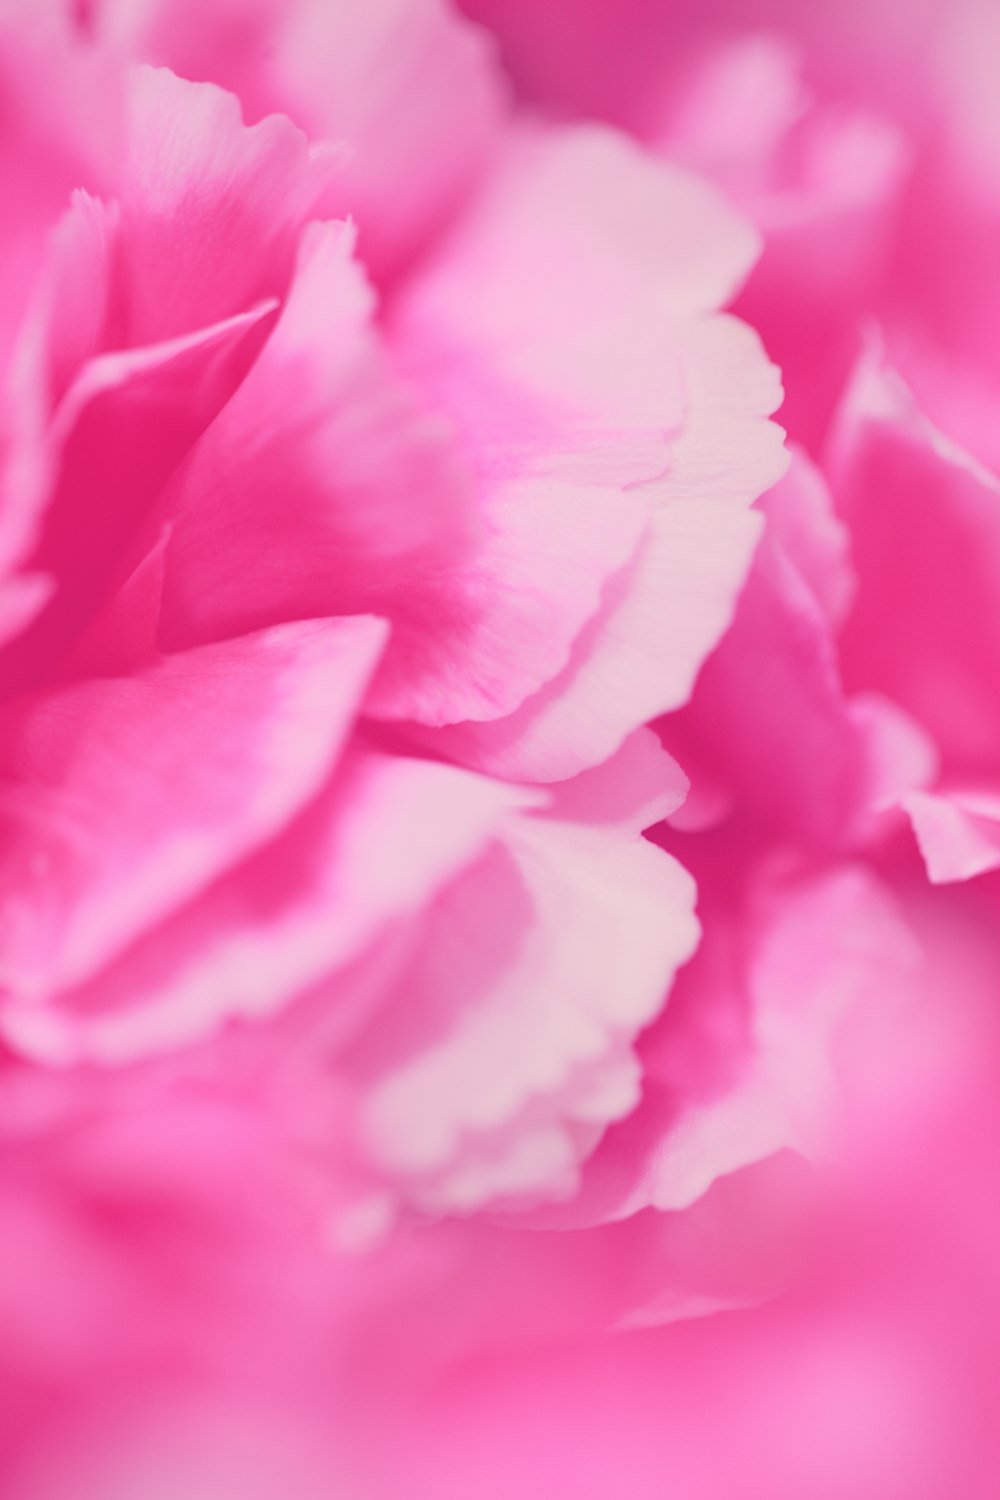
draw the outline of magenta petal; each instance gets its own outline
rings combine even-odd
[[[403,622],[442,570],[464,555],[475,528],[466,476],[453,453],[447,431],[398,377],[378,341],[372,294],[353,253],[353,234],[345,224],[311,225],[301,243],[297,271],[281,316],[251,372],[199,443],[160,507],[170,524],[162,639],[171,646],[190,645],[291,617],[372,611]]]
[[[30,681],[55,661],[110,588],[124,550],[150,512],[166,479],[234,388],[245,369],[247,336],[274,309],[265,304],[228,320],[160,345],[98,356],[86,363],[61,401],[44,440],[44,463],[52,472],[52,490],[30,558],[31,566],[51,574],[56,582],[49,608],[0,664],[6,691]]]
[[[989,776],[1000,724],[996,685],[1000,671],[1000,616],[995,605],[1000,581],[1000,481],[928,423],[899,377],[869,354],[862,363],[844,401],[827,462],[838,511],[850,528],[859,591],[843,631],[841,654],[845,681],[850,689],[877,690],[896,701],[927,729],[939,746],[952,773]]]

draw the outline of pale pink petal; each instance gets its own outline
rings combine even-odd
[[[841,1104],[838,1059],[857,1027],[877,1026],[881,1007],[892,1005],[919,963],[915,942],[886,889],[862,867],[842,866],[820,877],[767,892],[766,884],[742,913],[714,896],[704,911],[707,936],[698,955],[678,979],[664,1015],[641,1044],[646,1083],[641,1106],[629,1119],[611,1129],[586,1168],[581,1194],[564,1212],[567,1225],[629,1215],[650,1204],[666,1210],[685,1207],[703,1195],[716,1179],[783,1149],[813,1155],[829,1146]],[[724,892],[724,867],[707,879]]]
[[[967,880],[977,875],[1000,868],[1000,796],[993,790],[945,793],[914,792],[904,798],[903,805],[910,818],[931,881],[936,884]]]
[[[123,1062],[184,1046],[212,1032],[232,1017],[269,1018],[301,999],[304,1003],[290,1021],[293,1036],[302,1029],[321,1052],[341,1042],[382,999],[385,962],[396,963],[393,925],[413,918],[436,892],[476,858],[513,807],[532,802],[532,795],[440,764],[356,750],[350,753],[318,799],[280,836],[204,890],[176,915],[139,935],[133,946],[89,982],[63,993],[47,1012],[10,1009],[4,1021],[9,1035],[30,1054],[46,1058]],[[376,943],[351,984],[338,983],[338,975]],[[332,632],[355,631],[362,622],[331,622]]]
[[[482,491],[488,549],[462,582],[465,601],[442,589],[437,612],[463,612],[510,579],[511,596],[480,620],[486,670],[463,702],[451,675],[436,703],[431,680],[418,700],[420,656],[406,662],[405,678],[380,683],[372,711],[436,724],[502,718],[566,665],[574,635],[599,606],[601,586],[632,557],[653,495],[642,488],[672,466],[684,466],[685,383],[696,384],[679,318],[698,314],[726,295],[754,254],[753,238],[716,197],[686,176],[661,168],[611,132],[524,131],[513,141],[453,236],[390,304],[390,337],[406,367],[452,418]],[[557,595],[560,553],[565,556],[565,598]],[[512,630],[502,675],[496,658]]]
[[[380,277],[394,272],[431,238],[454,211],[497,136],[505,87],[487,35],[467,24],[445,0],[371,0],[363,6],[330,6],[322,0],[302,0],[281,8],[272,76],[277,99],[313,136],[345,140],[351,146],[344,174],[334,185],[332,203],[358,220],[365,257]]]
[[[545,11],[523,0],[466,0],[467,12],[485,19],[497,35],[514,76],[537,106],[571,118],[597,115],[624,125],[667,159],[700,173],[720,187],[759,229],[765,249],[734,309],[761,332],[769,352],[787,374],[786,426],[815,452],[857,348],[857,322],[900,273],[894,264],[899,218],[911,167],[912,146],[883,98],[899,80],[908,106],[923,60],[910,56],[910,72],[898,60],[913,38],[899,33],[875,77],[874,100],[866,107],[859,98],[855,50],[866,25],[853,28],[841,99],[811,94],[830,63],[828,29],[809,6],[792,15],[782,5],[778,26],[769,23],[779,8],[725,2],[701,13],[696,5],[658,4],[653,0],[550,1]],[[967,260],[975,255],[980,301],[988,292],[985,236],[946,230]],[[925,229],[905,238],[916,249],[942,235]],[[951,263],[937,275],[945,284],[962,280]],[[800,45],[803,32],[811,43],[825,36],[812,54]],[[920,0],[891,8],[906,16]]]
[[[566,669],[508,717],[495,723],[458,725],[434,735],[432,742],[457,759],[497,775],[548,782],[561,780],[610,756],[634,727],[684,703],[691,693],[699,666],[729,623],[761,529],[760,517],[749,511],[680,500],[659,510],[634,562],[609,581],[598,615],[579,633]]]
[[[728,25],[685,25],[669,38],[648,16],[645,26],[622,43],[634,57],[646,40],[653,57],[634,58],[643,73],[659,71],[659,86],[644,103],[640,132],[668,157],[704,174],[740,206],[761,232],[765,248],[735,309],[760,331],[770,353],[784,371],[787,396],[784,420],[794,436],[816,448],[857,348],[857,323],[881,294],[894,254],[898,222],[913,153],[895,121],[850,99],[831,103],[811,92],[814,71],[788,31],[761,30],[761,18],[731,16]],[[637,108],[623,98],[621,108]]]
[[[362,5],[315,0],[97,0],[93,20],[101,36],[142,56],[167,64],[185,77],[218,83],[238,94],[250,121],[274,112],[284,113],[313,139],[345,143],[347,151],[326,209],[349,214],[359,223],[366,262],[381,276],[397,271],[445,221],[492,143],[498,128],[503,87],[486,36],[466,23],[443,0],[368,0]]]
[[[520,816],[476,867],[440,897],[419,931],[396,981],[407,998],[375,1021],[344,1059],[361,1093],[363,1139],[370,1161],[392,1196],[428,1212],[468,1212],[486,1205],[521,1206],[567,1196],[578,1183],[579,1166],[608,1122],[633,1109],[640,1084],[632,1047],[637,1032],[659,1009],[674,969],[689,956],[697,940],[692,883],[680,866],[637,836],[600,823],[580,824]]]
[[[760,253],[760,240],[750,224],[709,185],[688,172],[660,161],[616,131],[601,127],[550,128],[523,126],[516,130],[444,246],[403,292],[405,315],[447,328],[514,360],[529,361],[533,350],[544,361],[549,340],[573,336],[584,313],[612,327],[614,317],[658,299],[661,313],[677,317],[715,311],[737,292]],[[493,295],[482,297],[483,278],[489,278]],[[566,250],[571,243],[576,253],[570,264]],[[586,371],[581,378],[595,380],[598,372]]]
[[[118,315],[122,325],[118,341],[135,345],[167,339],[236,314],[262,299],[283,293],[292,271],[298,234],[337,167],[335,152],[311,153],[305,136],[286,119],[271,117],[250,128],[243,124],[238,99],[211,84],[192,84],[165,70],[142,66],[131,72],[126,156],[121,173],[121,256]]]
[[[781,433],[765,419],[780,401],[780,387],[753,334],[734,320],[711,315],[715,304],[734,289],[756,253],[753,236],[720,200],[689,176],[657,163],[609,131],[523,132],[451,244],[392,306],[391,331],[406,357],[455,417],[479,466],[541,470],[550,484],[563,476],[647,500],[651,525],[631,560],[606,581],[600,607],[578,636],[567,662],[516,711],[447,729],[432,740],[451,755],[505,776],[560,780],[608,756],[639,723],[686,700],[700,664],[728,621],[760,524],[742,509],[782,473]]]
[[[429,726],[448,725],[469,718],[490,723],[512,713],[549,678],[560,672],[572,655],[578,632],[601,607],[604,584],[641,543],[648,517],[647,501],[639,494],[614,494],[542,477],[494,483],[484,508],[484,536],[477,551],[439,576],[417,580],[408,609],[405,600],[398,628],[366,708],[375,719],[412,719]],[[450,751],[448,732],[428,742]]]
[[[55,407],[86,360],[104,350],[112,306],[116,256],[119,250],[119,219],[117,203],[98,199],[78,189],[53,235],[43,278],[47,344],[46,352],[48,396]]]
[[[754,497],[757,466],[774,478],[777,443],[757,414],[778,401],[774,377],[745,331],[701,320],[735,287],[757,250],[751,231],[694,179],[655,163],[609,130],[525,130],[517,135],[448,241],[390,302],[388,333],[406,368],[452,417],[481,489],[488,545],[455,584],[446,578],[433,607],[481,635],[484,664],[463,700],[457,678],[426,628],[394,678],[389,655],[371,707],[379,716],[408,717],[429,725],[501,719],[568,664],[573,639],[601,602],[600,589],[634,556],[645,516],[662,494],[730,493],[738,452],[745,499]],[[728,424],[708,447],[707,405]],[[512,595],[489,611],[490,596],[508,580]],[[608,753],[640,719],[627,724],[608,745]],[[702,411],[707,425],[699,430],[688,408]],[[466,619],[482,599],[482,621]],[[448,678],[435,693],[434,671]]]
[[[634,492],[649,497],[653,507],[649,528],[632,562],[607,583],[599,612],[578,636],[566,668],[515,712],[497,723],[459,725],[435,735],[434,742],[459,759],[501,775],[549,781],[564,778],[609,756],[635,726],[686,703],[704,660],[729,623],[761,530],[761,518],[745,507],[783,473],[786,461],[779,429],[765,420],[780,398],[774,374],[751,331],[732,318],[716,317],[675,327],[674,346],[683,350],[687,405],[663,472]]]
[[[781,895],[762,923],[750,976],[756,1083],[766,1108],[779,1108],[784,1116],[787,1142],[809,1153],[830,1142],[829,1130],[841,1101],[838,1071],[845,1049],[857,1045],[856,1033],[870,1026],[879,1035],[878,1009],[897,1006],[900,992],[921,961],[919,946],[889,890],[862,866],[846,866]]]
[[[132,678],[102,679],[10,704],[3,715],[2,786],[5,824],[2,968],[10,997],[45,999],[57,989],[89,978],[125,944],[280,830],[318,789],[342,743],[385,633],[378,621],[359,619],[279,627],[268,633],[173,657]]]
[[[674,759],[668,755],[651,729],[641,728],[631,735],[611,757],[601,764],[547,789],[549,816],[581,823],[613,824],[624,832],[640,833],[672,815],[682,806],[689,789],[687,777]]]
[[[344,316],[358,322],[368,310],[363,288],[334,250],[304,260],[301,291],[284,333],[194,461],[171,551],[177,558],[176,582],[168,576],[165,619],[178,641],[263,622],[275,610],[372,608],[392,616],[396,629],[367,706],[377,717],[414,718],[429,724],[501,717],[565,667],[576,635],[601,604],[601,588],[635,554],[655,492],[642,486],[669,468],[668,492],[750,497],[776,472],[776,432],[758,419],[777,400],[773,378],[752,340],[735,323],[676,328],[672,313],[653,315],[666,297],[694,310],[714,292],[688,240],[725,241],[715,276],[719,295],[751,249],[715,198],[630,156],[623,142],[571,133],[522,142],[465,230],[393,304],[391,342],[408,372],[457,423],[461,448],[483,494],[479,544],[462,551],[462,533],[439,507],[413,506],[405,445],[398,480],[378,468],[368,481],[349,450],[374,396],[367,396],[374,353],[359,334],[357,361],[311,377],[326,410],[338,408],[329,386],[338,377],[345,416],[318,424],[316,470],[323,485],[337,490],[327,444],[347,468],[334,505],[309,502],[316,524],[332,522],[332,539],[354,541],[358,567],[334,569],[324,565],[322,545],[303,560],[316,577],[303,576],[299,544],[292,555],[279,537],[291,529],[286,506],[276,512],[266,490],[251,514],[265,518],[270,575],[261,594],[254,569],[237,569],[210,588],[202,575],[214,554],[204,541],[223,521],[197,497],[210,480],[218,492],[218,468],[245,462],[249,431],[274,430],[261,411],[288,392],[289,361],[323,286],[339,284]],[[598,236],[574,280],[573,298],[550,328],[523,332],[518,346],[485,313],[458,328],[465,282],[485,254],[513,297],[522,277],[522,246],[505,209],[524,214],[557,183],[570,216],[583,214],[581,170],[594,158],[615,206],[614,166],[627,174],[627,212],[657,222],[673,261],[661,270],[640,250],[641,279],[619,291],[606,315],[580,322],[618,265]],[[401,524],[383,525],[371,503],[357,504],[355,494],[362,480],[381,498],[399,496]],[[406,542],[422,523],[434,534],[434,551],[421,562]],[[225,474],[244,507],[267,469],[255,453],[257,472],[248,482]],[[679,376],[682,371],[695,417],[682,432],[664,433],[681,419]],[[215,610],[222,601],[222,619],[184,631],[183,612]],[[431,318],[438,295],[446,302],[440,328]],[[688,218],[678,228],[671,213],[677,198]],[[381,564],[378,575],[361,565],[366,551]],[[718,392],[718,374],[724,368],[734,389]],[[607,754],[642,715],[609,739]],[[394,541],[401,557],[385,556]],[[460,556],[448,567],[449,546]]]

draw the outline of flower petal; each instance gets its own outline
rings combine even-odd
[[[44,998],[61,987],[86,979],[128,942],[282,828],[317,790],[338,752],[385,634],[380,622],[361,619],[296,625],[170,658],[132,678],[100,679],[10,704],[3,712],[2,789],[6,830],[2,862],[2,972],[9,995]]]

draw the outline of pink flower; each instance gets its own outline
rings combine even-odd
[[[467,1],[493,35],[432,0],[11,1],[0,9],[0,155],[11,187],[0,237],[0,1351],[2,1485],[21,1500],[114,1500],[120,1495],[600,1497],[897,1500],[994,1493],[995,1021],[1000,807],[997,721],[996,146],[987,7],[741,4]]]
[[[777,377],[750,328],[723,312],[758,255],[758,236],[712,187],[602,127],[550,127],[509,114],[484,38],[429,2],[375,7],[85,7],[11,5],[0,38],[7,104],[3,150],[19,187],[5,229],[0,540],[3,588],[0,725],[1,1150],[9,1167],[9,1384],[17,1416],[0,1454],[8,1484],[34,1500],[163,1484],[272,1495],[283,1445],[317,1444],[316,1486],[347,1483],[349,1437],[324,1438],[318,1415],[358,1374],[351,1340],[390,1340],[392,1296],[414,1304],[377,1384],[410,1386],[421,1287],[476,1244],[435,1220],[536,1213],[572,1198],[608,1123],[632,1112],[643,1089],[635,1043],[698,942],[694,882],[675,858],[642,836],[685,799],[686,779],[645,723],[681,705],[730,619],[761,528],[751,504],[784,470]],[[429,1363],[501,1333],[473,1295]]]

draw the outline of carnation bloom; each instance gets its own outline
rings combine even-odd
[[[971,65],[989,13],[831,8],[653,5],[471,3],[495,38],[433,0],[96,0],[83,6],[10,0],[0,11],[1,158],[14,188],[0,238],[0,807],[0,1233],[5,1249],[0,1474],[23,1500],[110,1500],[126,1495],[552,1496],[887,1500],[993,1493],[991,1212],[1000,779],[995,747],[996,451],[987,413],[999,374],[991,341],[992,117]],[[940,44],[920,90],[889,76],[916,18]],[[938,290],[975,231],[965,294]]]
[[[353,1101],[336,1143],[349,1214],[480,1209],[565,1198],[604,1125],[635,1104],[640,1075],[630,1047],[696,942],[691,879],[640,835],[684,797],[685,779],[640,725],[688,696],[696,670],[726,624],[760,526],[748,505],[782,468],[775,376],[749,329],[715,310],[745,273],[757,246],[751,230],[706,186],[657,166],[610,131],[506,127],[464,208],[377,310],[347,223],[316,218],[337,179],[340,149],[308,142],[284,116],[245,126],[235,97],[144,64],[117,68],[107,197],[80,190],[43,244],[39,282],[11,355],[11,380],[32,410],[13,438],[8,486],[28,513],[10,587],[39,593],[6,648],[3,1029],[12,1048],[44,1064],[122,1064],[213,1037],[228,1021],[282,1019],[267,1066],[316,1050],[333,1094]],[[66,39],[82,70],[115,56]],[[584,778],[551,793],[513,784],[571,776]]]
[[[9,1373],[29,1436],[9,1442],[10,1483],[48,1495],[79,1471],[95,1494],[143,1483],[163,1444],[178,1455],[163,1484],[187,1486],[185,1453],[226,1451],[217,1484],[235,1491],[252,1468],[264,1493],[270,1457],[225,1436],[257,1407],[307,1426],[309,1405],[340,1388],[314,1364],[296,1306],[287,1337],[213,1299],[221,1242],[241,1265],[260,1255],[263,1284],[316,1276],[322,1297],[408,1220],[533,1211],[572,1197],[607,1124],[632,1110],[642,1085],[634,1044],[699,939],[691,876],[642,833],[684,801],[687,780],[644,723],[681,703],[729,620],[761,526],[750,505],[783,471],[777,376],[751,330],[723,312],[758,253],[756,233],[711,187],[604,128],[550,128],[506,116],[484,40],[430,2],[329,15],[325,6],[247,12],[248,44],[190,25],[183,12],[90,7],[84,27],[57,7],[11,7],[3,29],[7,153],[22,190],[5,233],[4,352],[0,964],[10,1171],[27,1185],[10,1199],[17,1255],[9,1274],[25,1291]],[[241,1348],[300,1370],[288,1390],[241,1379]],[[107,1415],[121,1390],[138,1401],[140,1439],[118,1442]],[[194,1277],[169,1295],[174,1238],[192,1247]],[[345,70],[341,86],[315,80],[316,46]],[[106,1282],[103,1319],[124,1336],[105,1339],[86,1306]],[[335,1349],[350,1338],[334,1304],[323,1311]],[[50,1333],[49,1282],[68,1322]],[[183,1158],[195,1174],[175,1195],[169,1185]],[[190,1412],[206,1401],[206,1434],[189,1431]],[[245,1198],[238,1177],[267,1171]],[[218,1231],[199,1206],[218,1197]]]

